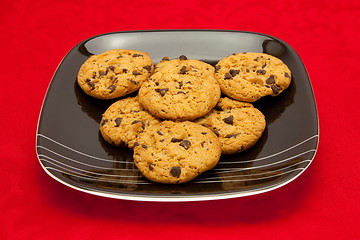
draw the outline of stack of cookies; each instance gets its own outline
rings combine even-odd
[[[264,96],[277,96],[289,86],[291,79],[291,73],[287,66],[279,59],[263,53],[239,53],[228,56],[220,60],[215,67],[205,62],[181,56],[177,59],[164,58],[155,67],[148,53],[132,50],[115,49],[91,57],[81,66],[78,76],[78,83],[85,93],[99,99],[118,99],[104,112],[100,124],[100,131],[104,139],[110,144],[121,147],[127,147],[133,150],[135,164],[144,176],[153,182],[174,184],[189,182],[203,172],[212,169],[218,162],[221,155],[239,153],[252,147],[262,135],[266,126],[265,116],[251,104]],[[139,92],[135,97],[124,97],[132,92]]]

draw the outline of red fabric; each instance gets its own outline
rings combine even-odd
[[[165,0],[95,1],[0,0],[1,92],[0,185],[0,239],[216,239],[360,239],[359,220],[360,215],[359,170],[359,75],[360,4],[358,0],[307,0],[299,1],[213,0],[171,1]],[[38,116],[47,87],[54,72],[65,54],[78,42],[95,35],[115,31],[147,29],[219,29],[252,31],[268,34],[286,41],[299,53],[311,78],[317,102],[320,120],[320,145],[313,163],[300,177],[282,188],[266,193],[249,197],[215,201],[182,203],[162,203],[140,202],[102,198],[71,189],[50,178],[41,168],[35,153],[35,138]]]

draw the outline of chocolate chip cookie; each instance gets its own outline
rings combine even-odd
[[[178,120],[182,121],[195,119],[209,112],[215,106],[219,99],[221,94],[220,87],[214,76],[215,70],[213,66],[201,61],[192,59],[188,59],[184,56],[180,56],[180,59],[166,60],[161,61],[156,67],[154,74],[142,85],[139,91],[139,101],[150,113],[159,118],[171,120]]]
[[[203,78],[210,74],[210,76],[214,75],[214,67],[202,61],[193,59],[188,59],[186,56],[182,55],[177,59],[172,59],[171,61],[168,57],[164,57],[156,66],[155,68],[155,72],[163,72],[169,74],[180,74],[189,76],[193,76]]]
[[[250,103],[242,102],[225,97],[221,99],[212,111],[206,115],[196,120],[195,122],[211,129],[219,137],[222,148],[222,154],[231,154],[244,151],[253,146],[260,138],[266,127],[266,121],[264,115]]]
[[[152,181],[160,183],[172,184],[185,183],[195,178],[202,173],[213,168],[217,163],[221,154],[221,145],[219,139],[210,129],[189,121],[178,122],[170,121],[164,121],[159,124],[147,128],[143,133],[139,135],[138,139],[134,146],[134,160],[135,164],[145,177]]]
[[[112,99],[127,95],[128,94],[137,91],[145,80],[152,74],[154,67],[153,63],[150,57],[147,53],[135,50],[113,49],[100,54],[91,56],[81,67],[78,74],[77,82],[84,92],[93,97],[100,99]]]
[[[108,107],[108,108],[102,116],[100,124],[100,130],[101,134],[106,141],[112,145],[133,148],[135,142],[138,135],[142,132],[148,127],[159,123],[161,121],[154,117],[140,105],[139,101],[137,96],[135,97],[130,97],[123,99],[117,101]]]
[[[265,96],[276,96],[286,89],[290,85],[291,79],[291,70],[279,59],[270,55],[262,53],[254,53],[248,52],[246,53],[239,53],[231,55],[220,60],[215,67],[215,76],[221,87],[221,91],[230,97],[240,101],[253,102]]]

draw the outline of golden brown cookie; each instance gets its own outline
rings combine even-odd
[[[169,58],[165,57],[156,65],[154,72],[163,72],[169,74],[185,74],[189,76],[193,76],[203,78],[207,75],[213,76],[214,74],[214,67],[207,63],[194,59],[188,59],[186,56],[182,55],[177,59],[174,59],[170,60]]]
[[[215,106],[219,99],[221,94],[220,87],[214,76],[215,71],[214,67],[204,62],[192,59],[182,56],[178,59],[160,62],[156,67],[155,73],[141,87],[139,91],[139,101],[150,113],[159,118],[173,120],[193,120],[209,112]]]
[[[152,74],[154,66],[150,57],[147,53],[135,50],[113,49],[100,54],[91,56],[81,67],[78,74],[77,82],[84,92],[93,97],[100,99],[112,99],[127,95],[128,94],[137,91],[145,80]]]
[[[187,121],[182,122],[165,121],[148,128],[139,136],[137,142],[134,147],[134,158],[135,164],[145,177],[152,181],[161,183],[172,184],[185,183],[195,178],[203,172],[212,169],[217,163],[221,154],[221,147],[220,142],[216,135],[209,129],[195,123]]]
[[[266,127],[266,121],[264,115],[250,103],[242,102],[225,97],[221,99],[212,111],[206,115],[196,120],[196,122],[213,130],[219,138],[222,146],[222,154],[231,154],[244,151],[253,146],[260,138]]]
[[[276,96],[286,89],[290,85],[291,79],[291,73],[288,67],[279,59],[270,55],[262,53],[254,53],[249,52],[245,53],[239,53],[231,55],[220,60],[215,67],[215,76],[221,87],[221,91],[230,97],[240,101],[253,102],[265,96]]]
[[[102,116],[100,124],[100,130],[101,134],[106,141],[111,144],[117,146],[122,146],[132,148],[135,142],[138,135],[142,132],[148,127],[159,123],[161,121],[154,117],[139,104],[138,97],[129,97],[117,101],[108,107],[108,108]]]

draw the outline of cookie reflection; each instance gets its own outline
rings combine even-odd
[[[294,174],[298,174],[302,169],[301,167],[307,162],[302,158],[297,157],[284,161],[279,161],[274,164],[265,164],[262,166],[252,166],[249,161],[248,166],[244,165],[240,167],[235,168],[219,173],[219,177],[221,178],[223,190],[242,190],[246,189],[248,191],[265,187],[275,186],[279,182],[286,178],[291,178]]]
[[[264,40],[262,44],[263,52],[273,56],[278,57],[282,56],[286,51],[286,48],[281,42],[277,40],[273,40],[267,39],[268,40]]]
[[[132,154],[133,154],[131,150],[126,148],[116,147],[109,144],[103,139],[100,133],[98,139],[101,145],[108,154],[113,160],[111,168],[103,169],[105,168],[99,168],[89,169],[80,174],[77,178],[76,174],[72,176],[73,179],[79,182],[90,184],[94,187],[98,188],[102,188],[125,191],[134,191],[138,186],[138,182],[142,179],[142,175],[137,169],[133,161]]]

